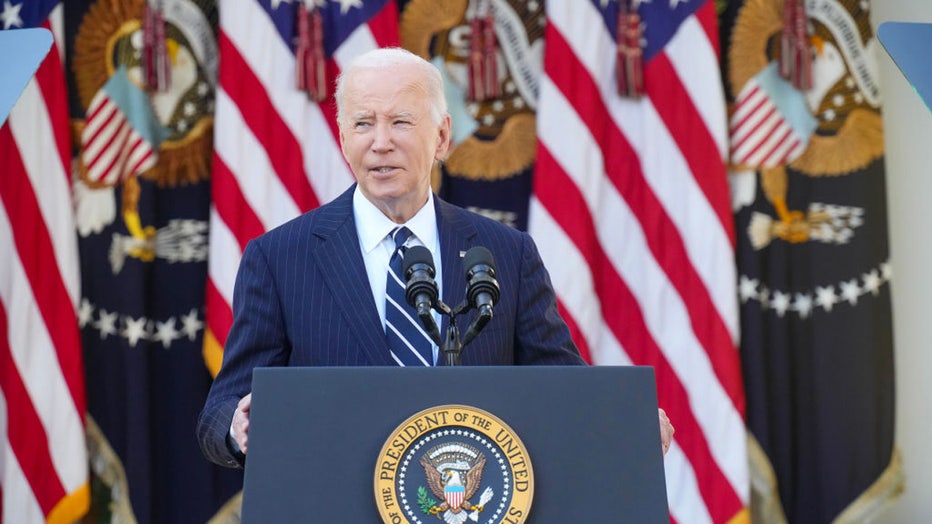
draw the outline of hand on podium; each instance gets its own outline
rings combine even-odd
[[[659,419],[662,450],[664,455],[667,453],[670,447],[675,430],[673,426],[665,412],[662,408],[658,408],[658,413]]]
[[[251,404],[251,392],[239,401],[232,420],[230,434],[233,440],[234,449],[245,455],[247,451],[249,423],[249,412]]]

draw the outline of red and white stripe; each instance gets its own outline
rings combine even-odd
[[[765,91],[756,81],[752,80],[742,89],[737,98],[735,110],[730,122],[731,146],[731,159],[734,164],[744,166],[770,168],[785,164],[789,160],[799,156],[806,148],[807,142],[799,137]]]
[[[116,185],[132,175],[144,172],[155,165],[157,158],[150,144],[134,129],[122,111],[102,88],[92,100],[87,112],[86,125],[82,133],[82,155],[89,179],[108,185]]]
[[[683,23],[665,49],[645,64],[646,97],[636,100],[619,98],[615,85],[615,43],[593,3],[574,0],[550,0],[547,4],[545,60],[537,117],[539,145],[529,227],[550,270],[563,313],[581,350],[594,364],[646,364],[655,368],[659,400],[676,427],[676,439],[665,460],[668,495],[672,520],[691,523],[726,522],[745,513],[750,495],[744,423],[744,397],[737,346],[739,321],[736,299],[735,242],[724,160],[727,146],[724,96],[719,74],[716,16],[711,0]]]
[[[0,330],[0,494],[2,523],[72,522],[79,519],[88,509],[87,459],[84,436],[85,398],[79,332],[76,309],[80,293],[79,266],[70,187],[70,163],[69,124],[61,48],[61,7],[60,3],[44,26],[53,30],[57,43],[26,88],[0,132]]]
[[[355,179],[343,158],[339,145],[335,106],[331,98],[319,104],[308,99],[306,93],[295,88],[295,56],[279,35],[271,19],[257,2],[251,0],[221,5],[219,42],[220,68],[215,121],[209,272],[206,301],[208,334],[205,338],[205,357],[214,374],[219,369],[222,347],[232,322],[232,296],[236,271],[244,249],[249,240],[302,213],[331,200],[348,188]],[[327,68],[336,72],[353,57],[371,49],[398,44],[397,10],[393,1],[367,23],[359,26],[338,49]]]
[[[459,489],[445,490],[445,499],[448,504],[451,508],[459,508],[462,504],[464,500],[465,496],[465,492],[460,485]]]

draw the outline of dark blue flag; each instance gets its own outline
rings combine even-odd
[[[65,12],[76,176],[75,194],[83,293],[79,314],[84,348],[89,418],[88,436],[93,477],[90,521],[107,522],[117,518],[148,522],[206,522],[241,488],[241,474],[212,466],[202,457],[194,436],[197,417],[212,380],[202,357],[208,221],[210,200],[209,163],[212,152],[214,91],[217,75],[217,6],[210,0],[165,2],[68,1]]]
[[[756,492],[751,512],[762,522],[786,520],[793,523],[861,522],[902,489],[903,479],[894,444],[894,376],[883,140],[878,86],[873,51],[878,44],[871,31],[869,2],[848,0],[770,1],[731,2],[724,14],[723,33],[728,60],[726,76],[733,104],[730,120],[733,195],[738,236],[739,293],[741,301],[741,351],[747,398],[748,425],[758,445],[751,448],[752,475],[770,485],[771,493]]]

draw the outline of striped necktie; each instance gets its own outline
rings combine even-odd
[[[421,325],[414,308],[407,303],[405,296],[405,281],[402,270],[403,257],[406,249],[404,245],[412,234],[407,227],[398,227],[391,232],[391,236],[395,243],[395,249],[391,255],[387,277],[385,318],[386,336],[392,356],[399,366],[430,366],[433,362],[431,341]]]

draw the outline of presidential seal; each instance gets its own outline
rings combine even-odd
[[[424,410],[405,420],[392,432],[379,453],[374,476],[374,497],[383,522],[398,524],[421,524],[440,521],[450,524],[463,524],[467,522],[519,524],[525,522],[532,502],[534,487],[532,466],[527,450],[515,432],[505,423],[493,415],[477,408],[463,405],[442,405]]]

